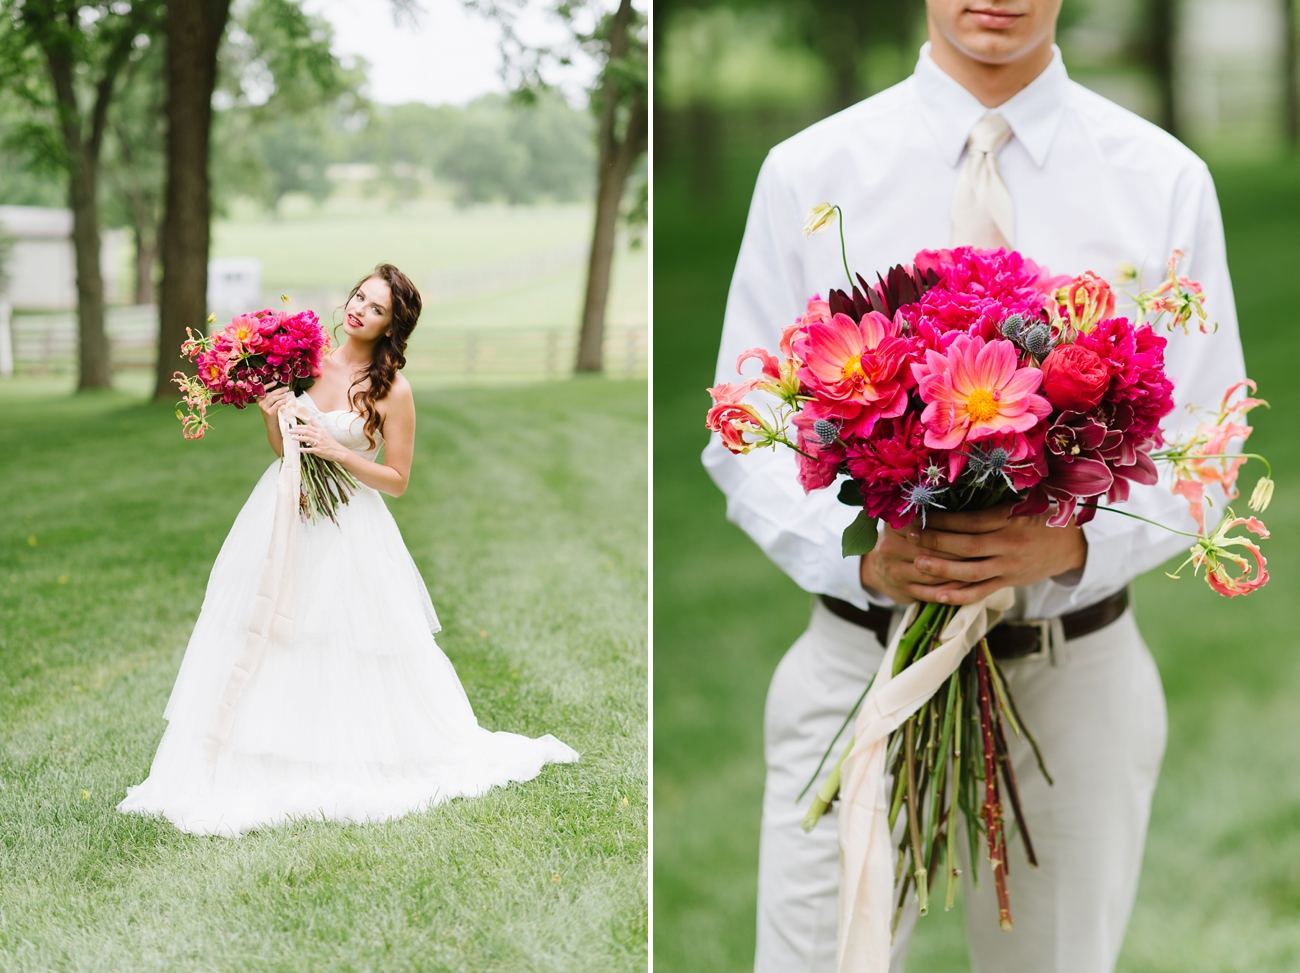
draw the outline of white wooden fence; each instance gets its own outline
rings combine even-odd
[[[544,327],[489,327],[473,330],[433,329],[417,333],[408,351],[407,375],[412,379],[462,384],[488,384],[560,379],[572,374],[578,337],[576,328]],[[15,373],[21,375],[57,375],[75,371],[77,356],[77,321],[74,313],[14,314],[11,327]],[[106,322],[113,371],[153,370],[157,352],[157,314],[155,306],[109,307]],[[605,373],[612,377],[644,377],[647,372],[648,347],[646,326],[608,326],[604,344]]]

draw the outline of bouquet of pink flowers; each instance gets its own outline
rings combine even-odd
[[[181,390],[186,411],[176,410],[186,439],[200,439],[209,427],[206,410],[215,402],[243,409],[279,385],[290,386],[295,395],[311,386],[320,373],[322,356],[330,349],[330,339],[314,312],[307,310],[292,314],[268,309],[236,316],[226,328],[201,336],[187,330],[188,340],[182,344],[181,355],[194,363],[198,374],[190,377],[177,370],[173,380]],[[322,515],[336,522],[337,507],[348,502],[358,482],[337,463],[306,452],[299,456],[301,467],[300,511],[311,521]]]
[[[782,444],[797,452],[799,480],[807,492],[840,483],[838,499],[861,509],[842,539],[844,556],[867,554],[876,544],[878,519],[898,529],[934,510],[973,511],[1011,503],[1011,515],[1047,515],[1050,526],[1081,524],[1130,494],[1131,484],[1155,485],[1158,460],[1174,466],[1176,492],[1187,498],[1199,528],[1188,562],[1222,595],[1246,594],[1267,582],[1264,558],[1250,537],[1228,533],[1239,526],[1264,539],[1268,532],[1256,518],[1227,515],[1215,531],[1205,529],[1204,485],[1216,482],[1233,499],[1238,468],[1251,456],[1227,451],[1251,433],[1242,418],[1261,401],[1228,391],[1217,414],[1181,442],[1167,442],[1160,425],[1174,407],[1158,325],[1208,330],[1200,285],[1176,273],[1177,251],[1159,288],[1137,294],[1135,318],[1115,314],[1115,295],[1105,280],[1090,272],[1074,278],[1054,276],[1017,252],[963,248],[923,252],[870,285],[859,275],[850,290],[810,299],[804,315],[781,334],[780,358],[759,347],[740,354],[737,371],[751,358],[761,363],[760,376],[712,388],[707,425],[733,453]],[[1007,855],[999,777],[1005,786],[1028,859],[1036,862],[1007,751],[1003,720],[1037,752],[986,642],[981,637],[944,684],[889,736],[885,762],[894,782],[888,820],[890,833],[904,805],[908,816],[897,861],[909,860],[893,921],[914,881],[922,915],[943,848],[947,908],[952,906],[956,870],[954,803],[962,808],[973,864],[983,830],[996,883],[1002,926],[1012,924],[1005,881]],[[933,651],[958,608],[933,603],[922,606],[896,641],[890,678]],[[836,799],[852,741],[804,820],[810,829]],[[839,208],[824,204],[814,209],[804,232],[815,233],[833,221]],[[1263,510],[1272,494],[1272,480],[1265,475],[1250,498],[1251,509]],[[765,405],[749,400],[751,393],[767,393]]]

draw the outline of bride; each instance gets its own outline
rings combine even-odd
[[[396,267],[384,263],[354,288],[344,311],[347,342],[325,357],[317,382],[294,401],[286,387],[271,391],[260,402],[271,448],[296,468],[295,448],[340,463],[361,484],[333,522],[299,523],[296,500],[276,503],[285,475],[278,460],[263,475],[239,514],[214,564],[201,611],[164,715],[168,723],[147,779],[127,792],[119,811],[163,815],[184,832],[232,837],[299,816],[351,822],[389,820],[457,796],[476,796],[501,783],[533,779],[546,763],[577,761],[578,753],[548,734],[537,739],[480,728],[452,665],[433,640],[439,624],[424,584],[379,493],[400,497],[409,484],[416,413],[410,385],[399,371],[422,305],[417,289]],[[282,436],[282,409],[311,420],[304,425],[283,421],[291,444]]]

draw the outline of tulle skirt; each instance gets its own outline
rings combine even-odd
[[[480,728],[452,665],[433,639],[439,625],[426,588],[379,493],[362,485],[334,523],[301,524],[298,532],[291,645],[271,645],[241,693],[227,739],[214,759],[204,746],[233,667],[244,645],[274,518],[277,462],[264,474],[239,515],[214,564],[201,612],[164,714],[168,724],[145,782],[128,790],[120,811],[163,815],[184,832],[231,837],[298,817],[354,822],[387,821],[459,796],[478,796],[497,784],[533,779],[547,763],[577,761],[577,753],[549,734],[536,739]]]

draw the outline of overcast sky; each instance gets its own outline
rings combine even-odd
[[[404,21],[400,26],[394,24],[390,0],[306,0],[304,8],[329,20],[335,29],[335,53],[363,56],[370,64],[367,93],[375,102],[390,104],[419,101],[431,104],[464,104],[481,94],[506,90],[500,74],[499,32],[491,22],[466,11],[461,0],[420,0],[423,11],[418,28]],[[566,87],[573,96],[591,76],[590,66],[578,72]]]

